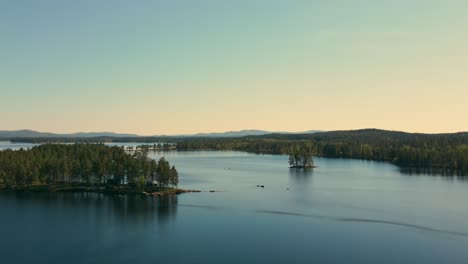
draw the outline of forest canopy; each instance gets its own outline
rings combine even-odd
[[[356,130],[320,132],[304,134],[272,134],[257,136],[250,136],[230,138],[190,137],[142,137],[120,138],[105,137],[91,138],[22,138],[10,139],[14,142],[42,143],[49,142],[172,142],[177,150],[234,150],[267,154],[294,154],[295,149],[307,147],[314,156],[337,158],[346,158],[385,161],[392,163],[404,169],[415,169],[427,172],[439,172],[451,174],[468,174],[468,132],[436,134],[408,133],[404,132],[373,129]]]
[[[201,149],[222,150],[235,150],[267,154],[294,154],[296,149],[307,148],[315,156],[334,158],[346,158],[385,161],[390,162],[402,168],[423,169],[421,171],[463,174],[468,174],[468,133],[438,134],[430,134],[410,133],[372,129],[323,132],[308,134],[274,134],[259,136],[252,136],[240,138],[194,138],[177,141],[177,150],[197,150]]]
[[[22,186],[46,184],[65,184],[78,183],[90,185],[99,185],[97,184],[140,186],[150,184],[156,184],[161,187],[178,186],[178,174],[176,168],[163,158],[157,161],[148,158],[147,151],[135,151],[131,153],[126,152],[122,147],[112,147],[101,144],[44,144],[25,150],[6,150],[0,151],[0,183],[6,186]]]

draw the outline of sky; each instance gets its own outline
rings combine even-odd
[[[333,130],[371,128],[430,133],[468,131],[468,1],[444,0],[383,1],[377,0],[348,1],[324,0],[307,1],[247,0],[226,1],[208,0],[129,1],[125,0],[0,0],[0,130],[29,129],[62,133],[85,131],[108,131],[146,135],[231,131],[245,129],[260,129],[277,131]]]

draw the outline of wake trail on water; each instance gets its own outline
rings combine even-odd
[[[419,225],[402,222],[374,219],[358,218],[354,218],[336,217],[323,215],[313,214],[307,214],[292,212],[283,211],[265,210],[256,210],[257,213],[292,216],[314,218],[327,219],[336,221],[345,222],[368,223],[382,224],[400,226],[421,230],[426,231],[444,234],[454,235],[463,237],[468,238],[468,233],[446,230],[440,229]]]
[[[261,209],[259,210],[255,210],[256,213],[265,214],[280,215],[311,218],[321,219],[325,219],[342,222],[366,223],[381,224],[399,226],[437,233],[444,234],[459,236],[466,238],[468,238],[468,233],[440,229],[419,225],[396,221],[383,220],[379,219],[359,218],[338,217],[316,214],[307,214],[295,212],[282,211],[270,210],[265,210]],[[228,208],[219,207],[208,205],[197,205],[188,204],[184,205],[178,205],[180,206],[204,209],[220,211]]]

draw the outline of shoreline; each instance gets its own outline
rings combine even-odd
[[[32,185],[30,186],[0,186],[0,192],[31,193],[98,193],[110,195],[129,195],[152,196],[156,196],[177,195],[185,193],[197,193],[202,192],[199,190],[194,190],[166,187],[148,187],[142,191],[129,188],[127,185],[123,186],[94,186],[78,185],[74,186],[72,185]]]
[[[308,166],[289,166],[289,169],[311,169],[316,168],[318,167],[314,165],[310,165]]]

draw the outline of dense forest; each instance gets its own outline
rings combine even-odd
[[[320,133],[291,135],[279,134],[224,139],[218,138],[202,138],[181,140],[177,145],[178,150],[194,150],[201,149],[224,150],[236,150],[269,154],[293,154],[295,149],[305,147],[309,148],[315,156],[338,158],[350,158],[383,161],[387,161],[404,168],[426,169],[427,172],[435,172],[465,174],[468,172],[468,133],[440,134],[424,134],[387,131],[372,129],[364,130],[321,132]]]
[[[163,158],[157,161],[148,158],[145,150],[128,153],[121,147],[112,147],[101,144],[44,144],[25,150],[6,150],[0,151],[0,184],[9,187],[17,187],[33,185],[74,184],[99,185],[109,185],[113,186],[124,185],[141,189],[145,186],[156,184],[161,187],[178,186],[178,174],[176,168]]]
[[[387,161],[406,169],[418,169],[419,171],[464,174],[468,174],[468,132],[440,134],[432,134],[410,133],[372,129],[322,132],[304,134],[273,134],[258,136],[251,136],[232,138],[186,137],[152,137],[118,138],[103,137],[97,138],[23,138],[11,139],[15,142],[41,143],[46,142],[78,142],[82,141],[91,142],[170,142],[176,144],[177,150],[235,150],[268,154],[294,154],[295,150],[306,147],[313,155],[322,157],[364,159],[368,160]]]

